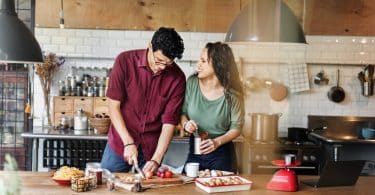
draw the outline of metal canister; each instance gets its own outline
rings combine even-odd
[[[65,94],[65,82],[63,80],[59,80],[58,84],[59,82],[59,96],[64,96]]]
[[[82,89],[82,96],[87,96],[87,87],[83,86]]]
[[[76,83],[77,83],[75,79],[76,78],[72,78],[70,79],[71,85],[71,87],[74,88],[76,87]]]
[[[76,89],[76,95],[78,96],[82,96],[83,95],[82,92],[82,88],[79,86],[77,86]]]
[[[65,96],[71,96],[71,89],[72,91],[71,87],[67,87],[65,91]]]
[[[65,88],[67,88],[71,87],[71,81],[70,83],[71,77],[72,76],[66,76],[65,79]]]
[[[93,88],[93,95],[94,97],[98,97],[99,95],[99,87],[95,86]]]
[[[199,136],[197,132],[196,132],[192,135],[194,135],[194,154],[198,155],[201,154],[200,145],[202,140],[200,136]]]
[[[100,88],[99,86],[99,97],[104,97],[105,95],[105,87],[101,86]]]
[[[87,96],[89,97],[93,97],[94,96],[94,92],[93,87],[88,87],[87,90]]]
[[[71,92],[71,96],[77,96],[77,91],[76,87],[74,88],[72,88]]]

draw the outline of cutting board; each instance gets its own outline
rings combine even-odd
[[[183,180],[180,175],[173,175],[173,177],[171,178],[162,178],[155,176],[154,176],[150,179],[146,179],[142,180],[142,184],[145,185],[153,184],[158,185],[178,184],[182,184],[183,182]],[[116,176],[121,177],[134,177],[134,174],[128,173],[115,173]]]

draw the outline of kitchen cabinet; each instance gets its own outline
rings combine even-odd
[[[72,118],[74,117],[74,113],[80,109],[84,109],[82,110],[90,117],[94,116],[96,114],[104,114],[102,113],[108,114],[108,102],[106,97],[93,97],[73,96],[54,96],[53,99],[53,118],[54,118],[53,122],[54,126],[58,126],[60,117],[65,116]]]

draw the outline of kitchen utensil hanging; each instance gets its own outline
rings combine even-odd
[[[254,76],[249,76],[251,77],[247,77],[245,81],[244,79],[244,86],[246,91],[257,91],[263,87],[262,81],[256,77]]]
[[[281,83],[276,82],[268,80],[265,80],[265,84],[266,88],[269,88],[269,94],[272,100],[273,99],[275,101],[281,101],[285,99],[287,97],[288,93],[287,87]]]
[[[364,70],[358,73],[358,78],[360,82],[361,87],[361,91],[362,95],[368,97],[373,95],[374,93],[374,77],[373,79],[374,73],[374,69],[375,69],[374,65],[370,65],[372,64],[365,66]]]
[[[321,70],[314,78],[314,83],[318,85],[327,85],[329,81],[329,80],[326,76],[323,70]]]
[[[329,99],[330,100],[336,103],[342,102],[345,98],[345,92],[343,88],[339,86],[339,68],[337,71],[337,85],[333,87],[328,91],[327,95]]]

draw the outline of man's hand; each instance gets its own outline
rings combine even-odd
[[[133,164],[136,159],[137,161],[138,156],[138,152],[137,148],[135,144],[131,144],[133,145],[129,145],[124,148],[124,154],[123,152],[124,159],[129,163],[127,164],[131,165]]]
[[[143,172],[147,173],[148,172],[156,173],[155,172],[157,171],[159,164],[155,161],[154,160],[150,160],[149,162],[148,160],[143,168]]]

